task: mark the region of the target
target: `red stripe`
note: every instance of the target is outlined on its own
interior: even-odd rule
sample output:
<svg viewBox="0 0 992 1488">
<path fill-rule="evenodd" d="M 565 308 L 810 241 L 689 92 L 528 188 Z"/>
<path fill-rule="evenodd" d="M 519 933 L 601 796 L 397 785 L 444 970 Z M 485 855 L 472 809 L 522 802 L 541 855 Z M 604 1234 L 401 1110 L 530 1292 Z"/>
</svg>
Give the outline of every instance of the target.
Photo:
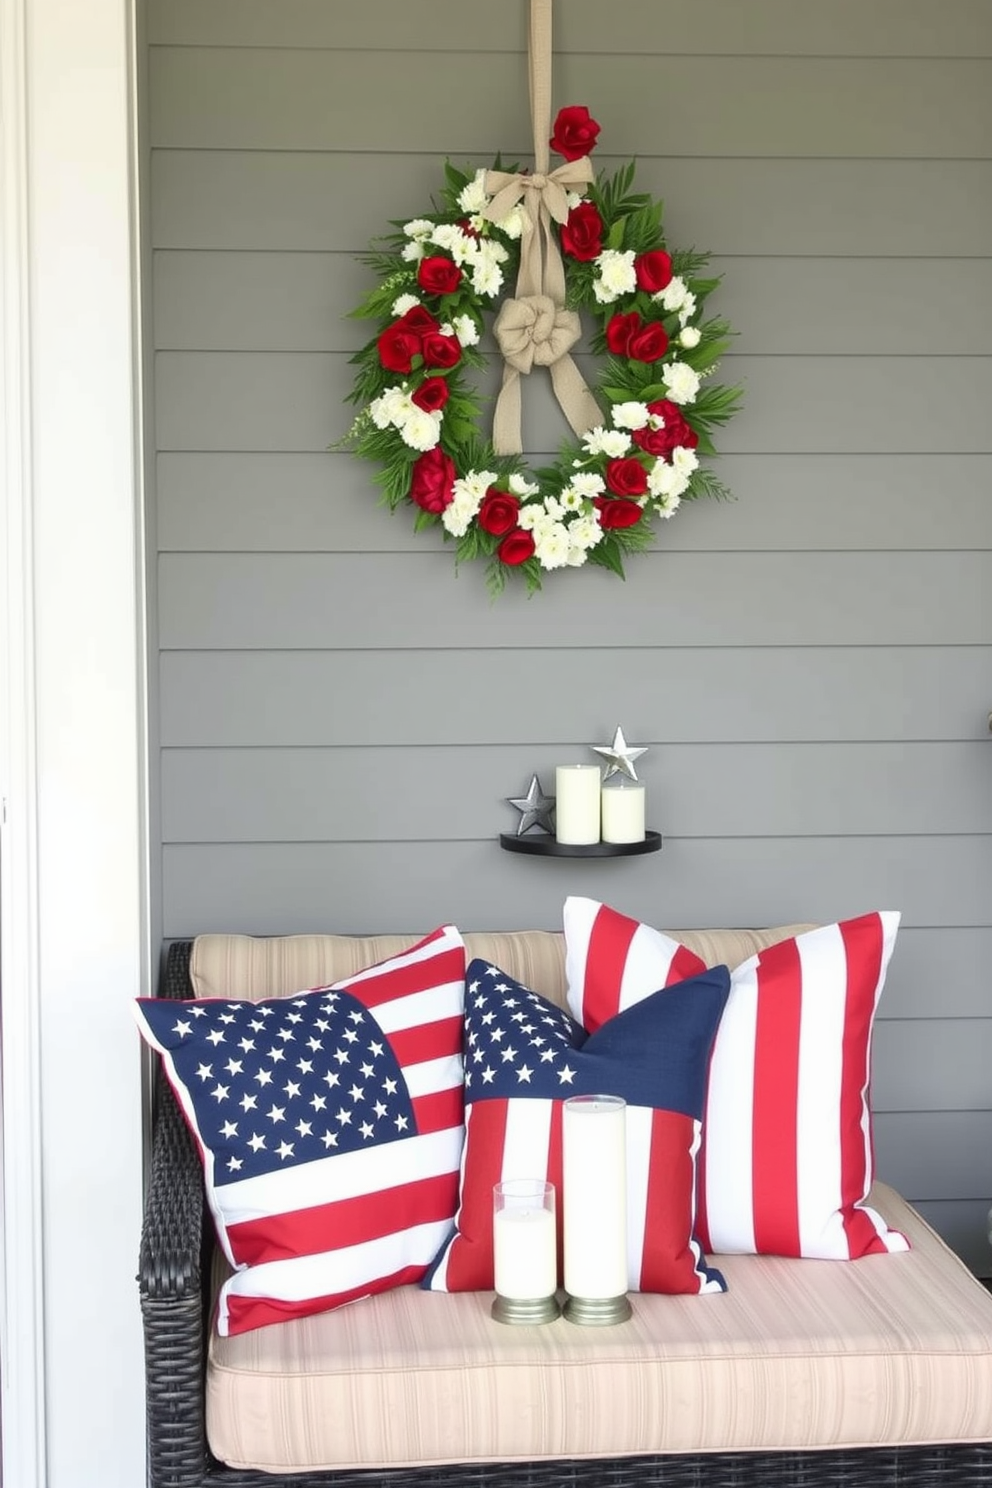
<svg viewBox="0 0 992 1488">
<path fill-rule="evenodd" d="M 426 991 L 436 986 L 465 981 L 465 947 L 457 946 L 407 966 L 391 966 L 387 961 L 382 971 L 374 970 L 336 984 L 343 991 L 355 997 L 366 1007 L 373 1008 L 384 1002 Z"/>
<path fill-rule="evenodd" d="M 464 1087 L 459 1085 L 413 1098 L 412 1103 L 418 1134 L 422 1135 L 461 1126 L 464 1118 Z"/>
<path fill-rule="evenodd" d="M 664 986 L 671 986 L 701 973 L 707 969 L 704 961 L 681 943 L 671 962 Z"/>
<path fill-rule="evenodd" d="M 695 1167 L 691 1155 L 694 1138 L 694 1123 L 691 1117 L 679 1113 L 655 1110 L 652 1116 L 644 1233 L 641 1238 L 642 1245 L 640 1290 L 645 1292 L 684 1293 L 699 1292 L 700 1286 L 694 1256 L 689 1247 L 691 1233 L 686 1223 L 691 1209 Z"/>
<path fill-rule="evenodd" d="M 884 939 L 881 917 L 874 914 L 840 924 L 847 962 L 847 980 L 844 1015 L 840 1108 L 841 1192 L 840 1208 L 851 1258 L 886 1251 L 875 1226 L 864 1213 L 853 1206 L 865 1197 L 870 1177 L 863 1124 L 870 1073 L 870 1036 L 876 991 L 881 977 Z"/>
<path fill-rule="evenodd" d="M 582 994 L 583 1025 L 591 1033 L 619 1011 L 621 985 L 627 956 L 639 923 L 604 905 L 596 913 L 589 937 Z"/>
<path fill-rule="evenodd" d="M 449 1291 L 491 1290 L 494 1285 L 492 1202 L 493 1185 L 500 1180 L 506 1129 L 507 1103 L 502 1100 L 482 1100 L 469 1105 L 466 1120 L 466 1140 L 463 1164 L 466 1179 L 462 1187 L 461 1205 L 456 1217 L 457 1233 L 449 1251 L 446 1273 L 446 1286 Z"/>
<path fill-rule="evenodd" d="M 706 1124 L 704 1116 L 702 1141 L 696 1162 L 696 1182 L 695 1233 L 703 1250 L 709 1254 L 713 1249 L 708 1223 L 708 1212 L 706 1200 Z"/>
<path fill-rule="evenodd" d="M 256 1265 L 360 1245 L 413 1226 L 449 1220 L 457 1205 L 458 1173 L 453 1171 L 384 1190 L 281 1214 L 263 1216 L 227 1226 L 232 1251 L 238 1264 Z"/>
<path fill-rule="evenodd" d="M 399 1063 L 403 1067 L 461 1053 L 463 1045 L 464 1018 L 458 1015 L 390 1032 L 387 1036 L 388 1042 Z"/>
<path fill-rule="evenodd" d="M 390 1275 L 344 1292 L 295 1301 L 281 1301 L 276 1299 L 248 1297 L 236 1294 L 228 1297 L 228 1333 L 233 1336 L 259 1327 L 312 1315 L 398 1286 L 419 1282 L 427 1268 L 422 1265 L 406 1267 Z"/>
<path fill-rule="evenodd" d="M 802 965 L 795 939 L 779 943 L 760 954 L 757 969 L 757 1018 L 753 1086 L 752 1137 L 752 1187 L 755 1251 L 788 1256 L 800 1254 L 798 1182 L 798 1107 L 800 1031 L 802 996 Z"/>
</svg>

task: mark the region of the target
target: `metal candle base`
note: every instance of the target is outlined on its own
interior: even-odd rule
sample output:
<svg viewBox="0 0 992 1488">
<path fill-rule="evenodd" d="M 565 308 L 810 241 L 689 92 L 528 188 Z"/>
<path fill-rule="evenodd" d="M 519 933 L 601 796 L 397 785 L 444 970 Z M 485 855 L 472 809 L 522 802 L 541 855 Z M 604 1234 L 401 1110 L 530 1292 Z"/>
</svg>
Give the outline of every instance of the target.
<svg viewBox="0 0 992 1488">
<path fill-rule="evenodd" d="M 570 1296 L 566 1299 L 562 1312 L 563 1318 L 574 1324 L 592 1326 L 607 1326 L 624 1322 L 632 1316 L 632 1309 L 626 1294 L 610 1298 L 587 1298 Z"/>
<path fill-rule="evenodd" d="M 507 1298 L 497 1294 L 492 1304 L 491 1317 L 498 1322 L 506 1324 L 531 1325 L 540 1324 L 556 1320 L 562 1311 L 554 1294 L 544 1298 L 530 1299 Z"/>
</svg>

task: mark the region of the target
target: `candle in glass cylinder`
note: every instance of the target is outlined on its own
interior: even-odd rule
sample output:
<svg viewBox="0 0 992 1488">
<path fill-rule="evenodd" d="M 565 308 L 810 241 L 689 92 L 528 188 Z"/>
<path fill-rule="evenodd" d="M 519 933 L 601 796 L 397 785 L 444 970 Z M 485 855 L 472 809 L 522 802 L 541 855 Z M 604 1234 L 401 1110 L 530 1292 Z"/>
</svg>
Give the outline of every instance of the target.
<svg viewBox="0 0 992 1488">
<path fill-rule="evenodd" d="M 567 1098 L 563 1107 L 563 1174 L 564 1286 L 571 1297 L 582 1299 L 614 1299 L 627 1294 L 626 1198 L 626 1107 L 623 1098 L 607 1095 L 590 1095 Z"/>
<path fill-rule="evenodd" d="M 602 823 L 602 838 L 604 842 L 618 844 L 644 841 L 645 835 L 645 789 L 643 785 L 626 781 L 620 781 L 603 785 L 601 801 Z"/>
<path fill-rule="evenodd" d="M 560 765 L 556 769 L 556 838 L 560 843 L 572 845 L 591 845 L 600 841 L 601 781 L 599 765 Z"/>
<path fill-rule="evenodd" d="M 548 1297 L 555 1293 L 557 1282 L 557 1255 L 554 1186 L 544 1180 L 504 1180 L 494 1186 L 493 1236 L 495 1290 L 502 1297 L 515 1300 L 530 1300 Z"/>
</svg>

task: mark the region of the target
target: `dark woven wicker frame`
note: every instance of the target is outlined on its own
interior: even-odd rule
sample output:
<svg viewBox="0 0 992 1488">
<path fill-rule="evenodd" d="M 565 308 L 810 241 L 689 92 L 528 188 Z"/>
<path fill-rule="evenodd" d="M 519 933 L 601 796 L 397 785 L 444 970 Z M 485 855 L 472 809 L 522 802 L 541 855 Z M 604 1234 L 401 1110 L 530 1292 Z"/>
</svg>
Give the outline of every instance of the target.
<svg viewBox="0 0 992 1488">
<path fill-rule="evenodd" d="M 172 1092 L 161 1078 L 157 1083 L 153 1154 L 141 1242 L 139 1283 L 145 1342 L 149 1488 L 329 1488 L 553 1488 L 952 1488 L 992 1488 L 992 1443 L 794 1453 L 728 1453 L 557 1460 L 526 1464 L 489 1463 L 390 1470 L 353 1470 L 280 1475 L 230 1469 L 212 1457 L 206 1442 L 204 1398 L 207 1315 L 206 1287 L 212 1238 L 199 1161 Z M 163 996 L 180 999 L 194 995 L 189 980 L 190 941 L 169 947 Z"/>
</svg>

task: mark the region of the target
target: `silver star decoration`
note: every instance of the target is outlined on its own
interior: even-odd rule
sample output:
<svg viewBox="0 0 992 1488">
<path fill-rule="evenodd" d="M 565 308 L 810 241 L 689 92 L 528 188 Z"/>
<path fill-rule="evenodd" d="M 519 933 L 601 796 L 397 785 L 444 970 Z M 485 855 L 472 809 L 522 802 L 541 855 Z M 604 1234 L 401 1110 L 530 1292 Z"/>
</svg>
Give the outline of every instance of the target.
<svg viewBox="0 0 992 1488">
<path fill-rule="evenodd" d="M 555 803 L 555 798 L 544 794 L 538 776 L 533 774 L 526 796 L 521 798 L 506 798 L 521 814 L 517 827 L 516 835 L 523 835 L 532 827 L 537 826 L 549 834 L 553 834 L 551 818 Z"/>
<path fill-rule="evenodd" d="M 627 745 L 622 728 L 618 725 L 614 736 L 612 746 L 590 746 L 593 750 L 603 756 L 607 763 L 603 778 L 608 781 L 614 774 L 623 773 L 632 780 L 637 781 L 637 775 L 634 766 L 634 761 L 647 752 L 647 747 L 631 747 Z"/>
</svg>

